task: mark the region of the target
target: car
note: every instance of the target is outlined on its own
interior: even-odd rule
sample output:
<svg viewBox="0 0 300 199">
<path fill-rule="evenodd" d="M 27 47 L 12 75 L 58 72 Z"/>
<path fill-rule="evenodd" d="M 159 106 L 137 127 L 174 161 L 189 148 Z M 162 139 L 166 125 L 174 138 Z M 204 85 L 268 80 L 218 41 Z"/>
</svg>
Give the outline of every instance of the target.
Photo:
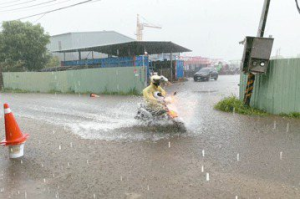
<svg viewBox="0 0 300 199">
<path fill-rule="evenodd" d="M 218 71 L 216 69 L 212 68 L 203 68 L 201 69 L 197 72 L 194 74 L 194 79 L 195 83 L 197 81 L 209 81 L 211 79 L 217 80 L 218 78 Z"/>
</svg>

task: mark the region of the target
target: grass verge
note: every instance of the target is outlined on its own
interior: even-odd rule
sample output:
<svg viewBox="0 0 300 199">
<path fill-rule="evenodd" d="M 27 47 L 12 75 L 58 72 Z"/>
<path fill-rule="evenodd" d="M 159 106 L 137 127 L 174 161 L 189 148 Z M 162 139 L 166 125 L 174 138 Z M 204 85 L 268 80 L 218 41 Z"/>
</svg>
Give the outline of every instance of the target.
<svg viewBox="0 0 300 199">
<path fill-rule="evenodd" d="M 292 113 L 287 114 L 283 113 L 279 114 L 280 116 L 290 118 L 296 118 L 300 119 L 300 112 L 294 112 Z"/>
<path fill-rule="evenodd" d="M 15 89 L 5 88 L 7 89 L 2 89 L 1 93 L 39 93 L 62 94 L 86 94 L 95 93 L 93 92 L 84 92 L 76 93 L 75 91 L 71 90 L 64 92 L 56 90 L 51 90 L 48 92 L 30 91 L 23 90 L 19 89 Z M 126 92 L 113 92 L 105 91 L 100 93 L 96 93 L 94 94 L 111 95 L 130 96 L 140 96 L 143 94 L 139 92 L 134 88 Z"/>
<path fill-rule="evenodd" d="M 4 90 L 4 88 L 0 91 L 3 93 L 31 93 L 28 91 L 19 89 L 15 89 L 5 88 Z"/>
<path fill-rule="evenodd" d="M 103 92 L 101 92 L 101 94 L 106 95 L 114 95 L 129 96 L 133 96 L 131 95 L 136 96 L 141 96 L 142 94 L 141 92 L 137 92 L 139 91 L 135 88 L 130 89 L 128 92 L 118 91 L 120 92 L 112 92 L 108 91 L 105 87 L 105 91 Z"/>
<path fill-rule="evenodd" d="M 227 97 L 222 100 L 216 104 L 214 108 L 221 111 L 228 112 L 233 112 L 246 115 L 259 116 L 265 116 L 270 115 L 270 114 L 264 111 L 250 107 L 244 105 L 237 97 L 233 96 L 229 97 Z"/>
</svg>

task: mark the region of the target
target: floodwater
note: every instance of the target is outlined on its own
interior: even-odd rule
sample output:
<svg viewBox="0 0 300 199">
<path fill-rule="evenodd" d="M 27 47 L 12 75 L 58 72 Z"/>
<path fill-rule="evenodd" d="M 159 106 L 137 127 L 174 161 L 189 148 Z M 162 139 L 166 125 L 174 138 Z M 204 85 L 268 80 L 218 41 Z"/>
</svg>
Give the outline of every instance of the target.
<svg viewBox="0 0 300 199">
<path fill-rule="evenodd" d="M 130 96 L 102 96 L 99 98 L 90 98 L 86 95 L 40 94 L 4 94 L 3 102 L 8 102 L 12 108 L 20 117 L 33 119 L 59 126 L 69 130 L 75 134 L 85 139 L 95 139 L 111 141 L 114 140 L 143 140 L 152 139 L 156 140 L 168 137 L 174 134 L 173 130 L 169 124 L 162 123 L 157 126 L 148 127 L 142 123 L 134 119 L 137 109 L 137 105 L 142 102 L 142 98 Z M 169 88 L 170 92 L 178 91 L 173 106 L 177 110 L 179 115 L 184 121 L 191 135 L 201 133 L 202 112 L 211 112 L 211 110 L 205 111 L 206 107 L 211 104 L 201 102 L 202 98 L 201 94 L 211 96 L 221 96 L 233 94 L 237 95 L 238 76 L 232 76 L 232 80 L 225 82 L 234 86 L 226 88 L 222 84 L 222 78 L 217 82 L 189 83 L 178 83 Z M 187 89 L 191 84 L 194 88 Z"/>
<path fill-rule="evenodd" d="M 217 81 L 176 83 L 166 89 L 170 93 L 178 91 L 175 103 L 178 113 L 185 123 L 188 131 L 183 134 L 176 131 L 168 124 L 147 127 L 134 119 L 138 104 L 142 101 L 142 97 L 122 96 L 102 96 L 93 99 L 86 95 L 40 94 L 2 94 L 1 103 L 8 102 L 22 130 L 31 136 L 25 145 L 25 157 L 15 160 L 8 160 L 8 148 L 0 147 L 0 198 L 192 198 L 300 198 L 300 120 L 288 119 L 275 116 L 265 117 L 252 117 L 220 112 L 212 108 L 223 96 L 238 95 L 239 76 L 220 76 Z M 1 138 L 4 136 L 4 126 L 0 125 Z"/>
</svg>

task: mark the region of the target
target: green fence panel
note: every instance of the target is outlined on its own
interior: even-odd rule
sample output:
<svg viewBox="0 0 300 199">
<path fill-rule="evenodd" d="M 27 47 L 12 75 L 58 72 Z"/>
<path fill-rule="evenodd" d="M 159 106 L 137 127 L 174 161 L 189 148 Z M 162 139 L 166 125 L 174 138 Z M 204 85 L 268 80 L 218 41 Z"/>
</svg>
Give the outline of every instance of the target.
<svg viewBox="0 0 300 199">
<path fill-rule="evenodd" d="M 146 84 L 146 68 L 142 67 L 116 67 L 114 68 L 104 68 L 92 69 L 76 70 L 53 72 L 21 72 L 3 73 L 4 83 L 4 88 L 6 89 L 19 90 L 31 92 L 61 92 L 66 93 L 70 92 L 81 93 L 86 93 L 90 92 L 99 93 L 131 93 L 129 92 L 141 93 Z"/>
<path fill-rule="evenodd" d="M 251 100 L 251 106 L 264 110 L 271 113 L 278 114 L 283 113 L 300 112 L 300 58 L 296 59 L 281 59 L 271 60 L 268 70 L 266 74 L 256 75 L 256 81 L 255 81 L 253 94 Z M 245 90 L 247 81 L 247 77 L 245 74 L 241 74 L 240 83 L 240 100 L 243 100 Z"/>
</svg>

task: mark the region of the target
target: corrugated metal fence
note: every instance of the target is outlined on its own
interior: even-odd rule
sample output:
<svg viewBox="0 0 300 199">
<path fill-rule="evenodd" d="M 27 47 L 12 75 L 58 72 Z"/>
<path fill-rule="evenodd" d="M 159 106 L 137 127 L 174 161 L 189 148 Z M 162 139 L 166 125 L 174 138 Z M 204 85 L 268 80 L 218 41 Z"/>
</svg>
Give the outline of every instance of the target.
<svg viewBox="0 0 300 199">
<path fill-rule="evenodd" d="M 300 112 L 300 58 L 296 59 L 284 59 L 272 60 L 269 67 L 268 71 L 266 75 L 257 75 L 255 82 L 253 95 L 251 99 L 251 106 L 261 109 L 274 114 L 287 113 L 296 112 Z M 240 83 L 240 99 L 243 100 L 247 79 L 247 77 L 242 73 Z"/>
<path fill-rule="evenodd" d="M 145 87 L 146 73 L 146 67 L 117 67 L 113 68 L 102 68 L 92 69 L 76 70 L 53 72 L 23 72 L 3 73 L 4 85 L 5 89 L 19 90 L 33 92 L 59 92 L 68 93 L 66 92 L 85 93 L 91 92 L 98 93 L 136 93 L 134 94 L 141 93 L 143 88 Z"/>
<path fill-rule="evenodd" d="M 73 61 L 62 61 L 61 64 L 63 66 L 81 66 L 92 65 L 104 68 L 105 67 L 114 67 L 133 66 L 147 66 L 149 65 L 148 56 L 133 56 L 131 57 L 114 57 L 98 59 L 75 60 Z"/>
</svg>

